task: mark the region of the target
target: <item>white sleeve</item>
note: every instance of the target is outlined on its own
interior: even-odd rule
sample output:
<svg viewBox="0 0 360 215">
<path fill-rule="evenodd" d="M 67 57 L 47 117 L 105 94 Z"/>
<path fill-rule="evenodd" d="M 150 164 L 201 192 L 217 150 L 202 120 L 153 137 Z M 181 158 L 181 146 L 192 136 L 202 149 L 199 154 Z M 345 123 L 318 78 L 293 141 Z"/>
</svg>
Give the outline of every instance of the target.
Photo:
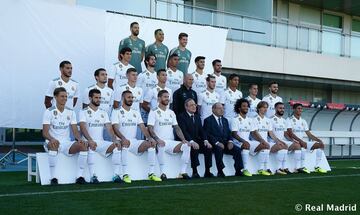
<svg viewBox="0 0 360 215">
<path fill-rule="evenodd" d="M 72 111 L 71 124 L 74 125 L 72 124 L 77 124 L 77 121 L 75 111 Z"/>
<path fill-rule="evenodd" d="M 304 129 L 305 131 L 309 131 L 309 128 L 307 123 L 304 119 L 302 120 L 304 124 Z"/>
<path fill-rule="evenodd" d="M 108 71 L 108 76 L 107 74 L 108 78 L 109 79 L 115 79 L 116 72 L 117 68 L 116 69 L 117 65 L 116 63 L 113 68 L 113 69 Z"/>
<path fill-rule="evenodd" d="M 172 119 L 172 124 L 173 126 L 178 125 L 178 124 L 175 113 L 173 112 L 171 113 Z"/>
<path fill-rule="evenodd" d="M 226 100 L 227 94 L 226 92 L 225 94 L 225 90 L 223 94 L 220 98 L 219 101 L 219 102 L 224 105 Z"/>
<path fill-rule="evenodd" d="M 269 128 L 268 126 L 269 131 L 272 131 L 273 129 L 273 127 L 272 120 L 268 120 L 269 124 Z"/>
<path fill-rule="evenodd" d="M 148 121 L 147 124 L 152 126 L 156 125 L 155 124 L 156 119 L 155 112 L 151 110 L 148 117 Z"/>
<path fill-rule="evenodd" d="M 169 97 L 169 103 L 172 103 L 173 101 L 173 93 L 171 89 L 167 90 L 169 91 L 169 95 L 170 99 Z"/>
<path fill-rule="evenodd" d="M 143 89 L 144 75 L 144 73 L 140 73 L 138 76 L 138 78 L 136 82 L 136 86 L 142 88 Z"/>
<path fill-rule="evenodd" d="M 54 97 L 53 93 L 54 93 L 55 86 L 55 82 L 54 81 L 50 81 L 48 85 L 48 87 L 46 91 L 45 96 L 52 97 Z"/>
<path fill-rule="evenodd" d="M 82 98 L 83 102 L 81 103 L 86 104 L 88 105 L 90 102 L 88 94 L 89 93 L 89 89 L 87 88 L 84 90 L 83 99 Z"/>
<path fill-rule="evenodd" d="M 79 84 L 76 84 L 75 87 L 76 89 L 74 94 L 74 98 L 79 98 L 80 96 L 80 88 Z"/>
<path fill-rule="evenodd" d="M 258 126 L 257 117 L 253 118 L 251 125 L 251 131 L 253 131 L 258 130 Z"/>
<path fill-rule="evenodd" d="M 231 131 L 237 131 L 235 132 L 239 131 L 238 120 L 238 118 L 233 118 L 231 122 Z"/>
<path fill-rule="evenodd" d="M 119 124 L 118 113 L 119 115 L 119 110 L 113 110 L 111 116 L 111 123 L 114 124 Z"/>
<path fill-rule="evenodd" d="M 52 112 L 48 110 L 46 110 L 43 115 L 43 116 L 42 124 L 45 125 L 43 124 L 50 125 L 51 123 L 51 116 Z"/>
<path fill-rule="evenodd" d="M 79 113 L 79 122 L 86 122 L 87 120 L 85 115 L 85 111 L 83 110 L 82 109 Z"/>
<path fill-rule="evenodd" d="M 120 102 L 121 100 L 121 95 L 123 91 L 123 88 L 121 87 L 119 88 L 118 88 L 114 90 L 114 97 L 113 95 L 114 101 Z"/>
<path fill-rule="evenodd" d="M 136 112 L 137 122 L 138 126 L 139 124 L 143 124 L 144 123 L 140 114 L 137 110 Z"/>
<path fill-rule="evenodd" d="M 140 104 L 143 103 L 144 99 L 144 95 L 143 94 L 144 92 L 142 88 L 139 88 L 141 95 L 140 101 L 139 102 Z"/>
<path fill-rule="evenodd" d="M 104 113 L 105 121 L 106 125 L 107 123 L 111 123 L 111 122 L 109 118 L 108 114 L 105 110 Z"/>
<path fill-rule="evenodd" d="M 145 97 L 144 95 L 143 101 L 145 101 L 149 103 L 150 103 L 152 98 L 152 94 L 153 90 L 151 89 L 146 92 L 145 93 Z"/>
<path fill-rule="evenodd" d="M 286 119 L 286 128 L 289 129 L 289 128 L 292 129 L 292 127 L 290 117 Z"/>
<path fill-rule="evenodd" d="M 201 92 L 199 95 L 198 101 L 198 105 L 201 106 L 202 105 L 202 101 L 203 97 Z"/>
</svg>

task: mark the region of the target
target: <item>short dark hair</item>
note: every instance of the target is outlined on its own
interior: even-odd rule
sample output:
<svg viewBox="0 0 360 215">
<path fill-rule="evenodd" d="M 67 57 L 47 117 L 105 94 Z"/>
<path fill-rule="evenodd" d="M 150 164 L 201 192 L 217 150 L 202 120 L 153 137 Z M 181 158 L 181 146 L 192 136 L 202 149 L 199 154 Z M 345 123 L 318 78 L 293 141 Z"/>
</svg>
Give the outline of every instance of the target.
<svg viewBox="0 0 360 215">
<path fill-rule="evenodd" d="M 128 68 L 126 72 L 126 75 L 132 72 L 136 72 L 135 73 L 138 71 L 134 68 Z"/>
<path fill-rule="evenodd" d="M 302 107 L 304 106 L 300 103 L 296 103 L 293 105 L 293 109 L 295 109 L 300 106 Z"/>
<path fill-rule="evenodd" d="M 239 75 L 238 75 L 234 73 L 233 73 L 229 75 L 229 80 L 231 80 L 237 77 L 240 78 Z"/>
<path fill-rule="evenodd" d="M 99 69 L 95 70 L 94 74 L 95 78 L 97 76 L 99 76 L 100 72 L 103 71 L 107 71 L 103 68 L 97 68 Z"/>
<path fill-rule="evenodd" d="M 178 57 L 180 56 L 176 53 L 174 53 L 170 55 L 168 59 L 169 62 L 172 58 L 176 57 Z"/>
<path fill-rule="evenodd" d="M 208 74 L 207 78 L 206 76 L 206 81 L 209 82 L 211 78 L 212 79 L 215 79 L 215 76 Z"/>
<path fill-rule="evenodd" d="M 253 87 L 254 86 L 258 86 L 258 84 L 254 83 L 250 83 L 248 86 L 249 89 Z"/>
<path fill-rule="evenodd" d="M 275 108 L 280 105 L 284 105 L 284 103 L 282 102 L 277 102 L 277 104 L 276 102 L 274 106 Z"/>
<path fill-rule="evenodd" d="M 215 66 L 217 62 L 218 63 L 221 63 L 221 60 L 217 59 L 216 59 L 212 61 L 212 65 Z"/>
<path fill-rule="evenodd" d="M 147 63 L 150 59 L 150 57 L 154 57 L 156 60 L 156 58 L 155 54 L 151 53 L 150 53 L 147 55 L 146 56 L 144 60 L 144 63 L 147 68 Z"/>
<path fill-rule="evenodd" d="M 250 106 L 250 105 L 249 101 L 243 98 L 239 99 L 238 99 L 235 104 L 234 107 L 234 111 L 239 114 L 240 112 L 239 110 L 241 106 L 243 103 L 247 103 L 249 108 Z"/>
<path fill-rule="evenodd" d="M 156 29 L 154 32 L 154 35 L 157 35 L 158 32 L 162 32 L 164 30 L 160 29 Z"/>
<path fill-rule="evenodd" d="M 66 64 L 71 64 L 71 62 L 66 60 L 62 61 L 59 65 L 59 68 L 61 68 L 65 67 Z"/>
<path fill-rule="evenodd" d="M 57 89 L 56 87 L 53 93 L 54 97 L 60 94 L 60 92 L 67 92 L 65 88 L 63 87 L 58 87 Z"/>
<path fill-rule="evenodd" d="M 194 101 L 195 103 L 195 100 L 191 98 L 187 98 L 184 102 L 184 104 L 185 108 L 190 101 Z"/>
<path fill-rule="evenodd" d="M 266 106 L 269 107 L 269 104 L 265 101 L 261 101 L 257 104 L 257 108 L 256 106 L 257 110 L 258 113 L 259 109 Z"/>
<path fill-rule="evenodd" d="M 166 70 L 164 69 L 161 69 L 157 70 L 156 74 L 157 72 L 157 76 L 159 76 L 161 72 L 165 72 L 166 74 Z"/>
<path fill-rule="evenodd" d="M 91 89 L 89 92 L 88 96 L 91 97 L 93 97 L 94 94 L 101 94 L 101 91 L 97 89 Z"/>
<path fill-rule="evenodd" d="M 135 25 L 138 24 L 136 25 L 140 24 L 137 22 L 133 22 L 130 24 L 130 28 L 131 28 Z"/>
<path fill-rule="evenodd" d="M 124 94 L 132 94 L 132 92 L 130 90 L 126 90 L 122 92 L 121 96 L 122 98 L 126 95 Z"/>
<path fill-rule="evenodd" d="M 125 47 L 121 49 L 119 53 L 123 55 L 127 52 L 132 52 L 131 48 L 127 47 Z"/>
<path fill-rule="evenodd" d="M 268 85 L 268 87 L 270 87 L 274 84 L 279 84 L 275 81 L 271 81 Z"/>
<path fill-rule="evenodd" d="M 203 56 L 197 56 L 194 61 L 195 63 L 201 60 L 204 60 L 206 58 Z"/>
<path fill-rule="evenodd" d="M 179 34 L 178 39 L 182 39 L 184 37 L 188 37 L 188 34 L 183 32 Z"/>
<path fill-rule="evenodd" d="M 158 98 L 160 98 L 163 94 L 168 93 L 170 93 L 166 90 L 160 90 L 158 93 Z"/>
</svg>

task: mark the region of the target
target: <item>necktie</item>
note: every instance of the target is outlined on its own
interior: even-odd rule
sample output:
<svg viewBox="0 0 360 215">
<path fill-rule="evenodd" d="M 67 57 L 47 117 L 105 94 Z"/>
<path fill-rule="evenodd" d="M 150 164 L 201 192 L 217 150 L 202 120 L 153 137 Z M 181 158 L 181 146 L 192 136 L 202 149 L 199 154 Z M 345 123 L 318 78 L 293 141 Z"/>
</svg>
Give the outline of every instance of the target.
<svg viewBox="0 0 360 215">
<path fill-rule="evenodd" d="M 191 115 L 191 118 L 194 125 L 195 123 L 194 115 Z"/>
<path fill-rule="evenodd" d="M 219 126 L 223 132 L 223 126 L 222 121 L 220 116 L 218 119 Z"/>
</svg>

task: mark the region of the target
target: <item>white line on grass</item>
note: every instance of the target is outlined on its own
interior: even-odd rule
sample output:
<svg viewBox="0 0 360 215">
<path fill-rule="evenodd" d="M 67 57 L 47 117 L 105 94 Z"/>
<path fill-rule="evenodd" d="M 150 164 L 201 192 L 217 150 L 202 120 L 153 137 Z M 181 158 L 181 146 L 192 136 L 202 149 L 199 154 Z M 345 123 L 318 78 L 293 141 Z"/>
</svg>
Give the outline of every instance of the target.
<svg viewBox="0 0 360 215">
<path fill-rule="evenodd" d="M 94 192 L 99 191 L 114 191 L 123 190 L 146 189 L 160 188 L 179 187 L 198 186 L 211 185 L 232 184 L 249 183 L 262 182 L 287 181 L 296 180 L 319 179 L 329 178 L 348 177 L 359 177 L 360 174 L 350 174 L 346 175 L 339 175 L 317 176 L 304 177 L 288 178 L 264 179 L 246 180 L 224 181 L 211 182 L 197 183 L 185 183 L 179 184 L 157 185 L 137 186 L 127 187 L 105 188 L 84 189 L 76 190 L 49 191 L 39 192 L 12 193 L 8 194 L 0 194 L 0 197 L 12 197 L 21 196 L 44 195 L 53 194 L 76 193 Z"/>
</svg>

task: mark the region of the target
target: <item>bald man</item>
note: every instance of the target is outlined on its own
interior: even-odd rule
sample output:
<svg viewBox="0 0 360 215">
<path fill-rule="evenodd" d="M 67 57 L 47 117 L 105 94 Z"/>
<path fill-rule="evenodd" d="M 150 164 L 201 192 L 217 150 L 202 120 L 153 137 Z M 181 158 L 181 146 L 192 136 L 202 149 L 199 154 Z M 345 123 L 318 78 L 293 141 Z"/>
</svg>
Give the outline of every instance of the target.
<svg viewBox="0 0 360 215">
<path fill-rule="evenodd" d="M 189 99 L 193 99 L 197 104 L 197 100 L 198 98 L 196 93 L 192 88 L 193 83 L 194 79 L 192 75 L 190 74 L 185 74 L 184 77 L 183 83 L 180 88 L 175 91 L 173 95 L 173 110 L 177 116 L 181 113 L 185 112 L 185 107 L 184 105 L 186 100 Z"/>
</svg>

